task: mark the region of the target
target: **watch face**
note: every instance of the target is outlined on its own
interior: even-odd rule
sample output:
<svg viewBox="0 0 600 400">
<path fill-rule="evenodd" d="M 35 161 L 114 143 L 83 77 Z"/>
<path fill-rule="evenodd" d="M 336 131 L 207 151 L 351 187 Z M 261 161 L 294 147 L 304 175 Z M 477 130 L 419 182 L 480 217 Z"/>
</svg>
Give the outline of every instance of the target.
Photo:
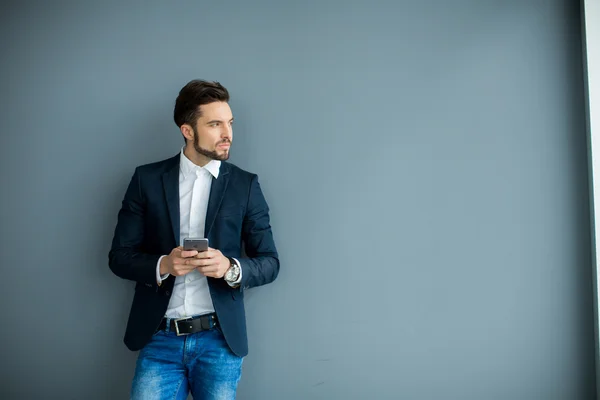
<svg viewBox="0 0 600 400">
<path fill-rule="evenodd" d="M 234 281 L 236 280 L 238 275 L 236 266 L 231 266 L 227 271 L 225 275 L 225 279 L 229 281 Z"/>
</svg>

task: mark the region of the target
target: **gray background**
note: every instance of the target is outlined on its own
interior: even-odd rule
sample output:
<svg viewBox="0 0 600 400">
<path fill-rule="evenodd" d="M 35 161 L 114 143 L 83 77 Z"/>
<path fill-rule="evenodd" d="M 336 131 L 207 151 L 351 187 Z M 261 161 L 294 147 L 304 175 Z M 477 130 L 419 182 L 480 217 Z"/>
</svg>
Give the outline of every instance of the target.
<svg viewBox="0 0 600 400">
<path fill-rule="evenodd" d="M 110 274 L 107 255 L 122 196 L 135 166 L 173 156 L 184 143 L 170 116 L 177 91 L 191 78 L 217 79 L 230 89 L 235 120 L 233 163 L 259 174 L 269 205 L 283 269 L 276 283 L 250 291 L 247 301 L 250 347 L 239 392 L 239 399 L 566 399 L 594 399 L 594 338 L 579 2 L 562 0 L 533 1 L 237 1 L 221 2 L 114 2 L 3 2 L 0 23 L 2 64 L 0 108 L 1 168 L 2 342 L 0 399 L 126 399 L 136 357 L 121 343 L 134 285 Z"/>
</svg>

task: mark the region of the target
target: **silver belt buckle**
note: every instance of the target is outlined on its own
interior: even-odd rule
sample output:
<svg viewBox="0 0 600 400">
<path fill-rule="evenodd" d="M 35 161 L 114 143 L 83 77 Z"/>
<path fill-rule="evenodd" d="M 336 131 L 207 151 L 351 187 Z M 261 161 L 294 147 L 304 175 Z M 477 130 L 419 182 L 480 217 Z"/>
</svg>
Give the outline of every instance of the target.
<svg viewBox="0 0 600 400">
<path fill-rule="evenodd" d="M 174 320 L 175 326 L 175 328 L 177 336 L 187 335 L 190 333 L 180 333 L 179 330 L 179 325 L 178 325 L 180 321 L 191 320 L 193 319 L 190 317 L 185 317 L 183 318 L 179 318 Z"/>
</svg>

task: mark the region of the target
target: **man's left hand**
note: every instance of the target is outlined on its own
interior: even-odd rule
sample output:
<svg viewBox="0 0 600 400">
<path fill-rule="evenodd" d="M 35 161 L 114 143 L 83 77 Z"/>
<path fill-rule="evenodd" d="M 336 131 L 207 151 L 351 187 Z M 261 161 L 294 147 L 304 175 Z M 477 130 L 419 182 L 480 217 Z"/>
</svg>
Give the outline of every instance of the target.
<svg viewBox="0 0 600 400">
<path fill-rule="evenodd" d="M 194 263 L 199 266 L 196 269 L 204 276 L 216 278 L 222 278 L 231 265 L 229 259 L 223 255 L 220 251 L 209 247 L 207 251 L 200 252 L 194 257 L 199 260 L 201 260 Z"/>
</svg>

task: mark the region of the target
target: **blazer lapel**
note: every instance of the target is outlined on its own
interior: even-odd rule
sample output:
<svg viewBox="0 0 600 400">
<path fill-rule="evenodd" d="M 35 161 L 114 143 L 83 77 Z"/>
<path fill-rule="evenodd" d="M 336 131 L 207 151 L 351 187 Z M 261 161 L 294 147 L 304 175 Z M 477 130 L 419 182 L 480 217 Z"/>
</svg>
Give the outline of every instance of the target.
<svg viewBox="0 0 600 400">
<path fill-rule="evenodd" d="M 176 246 L 180 246 L 180 213 L 179 208 L 180 204 L 179 195 L 179 161 L 176 164 L 163 174 L 162 178 L 166 201 Z"/>
<path fill-rule="evenodd" d="M 213 178 L 212 182 L 207 210 L 204 237 L 208 238 L 211 229 L 213 225 L 227 187 L 229 180 L 229 167 L 227 163 L 223 162 L 222 161 L 218 179 Z"/>
</svg>

